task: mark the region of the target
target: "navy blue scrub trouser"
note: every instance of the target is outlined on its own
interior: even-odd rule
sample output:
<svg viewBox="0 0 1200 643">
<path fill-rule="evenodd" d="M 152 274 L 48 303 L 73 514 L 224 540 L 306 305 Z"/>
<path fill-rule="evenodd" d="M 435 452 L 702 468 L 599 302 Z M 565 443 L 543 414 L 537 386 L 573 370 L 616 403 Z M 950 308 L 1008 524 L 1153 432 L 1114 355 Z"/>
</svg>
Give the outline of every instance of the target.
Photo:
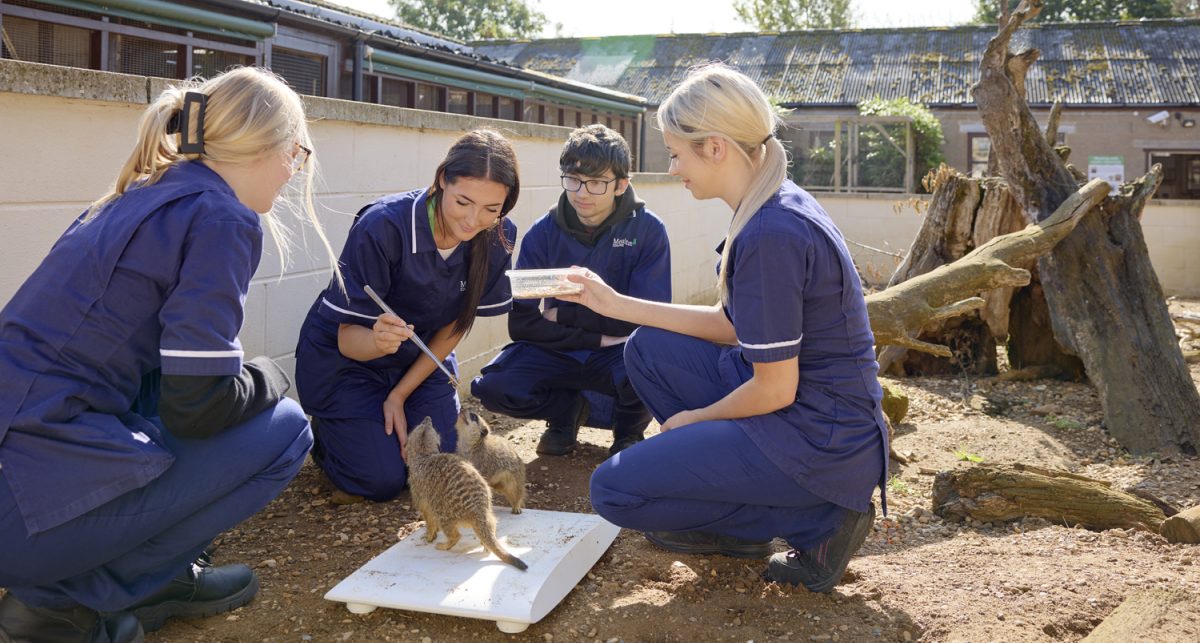
<svg viewBox="0 0 1200 643">
<path fill-rule="evenodd" d="M 166 446 L 177 458 L 168 470 L 146 486 L 130 492 L 60 526 L 29 536 L 7 483 L 0 475 L 0 584 L 27 605 L 55 608 L 81 605 L 100 611 L 119 611 L 155 593 L 191 564 L 214 538 L 257 512 L 283 491 L 301 467 L 312 443 L 309 425 L 298 403 L 286 398 L 277 405 L 242 424 L 207 439 L 180 439 L 162 430 Z"/>
<path fill-rule="evenodd" d="M 472 382 L 471 391 L 488 410 L 518 418 L 547 420 L 551 426 L 572 426 L 576 418 L 581 391 L 590 390 L 616 397 L 613 415 L 614 435 L 619 436 L 641 433 L 651 421 L 650 413 L 630 383 L 622 358 L 622 347 L 616 346 L 593 351 L 585 363 L 569 355 L 525 342 L 517 342 L 507 347 L 481 371 L 481 375 Z"/>
<path fill-rule="evenodd" d="M 381 405 L 393 387 L 381 385 L 374 399 L 362 403 L 368 408 L 379 413 L 378 417 L 370 419 L 350 417 L 334 418 L 321 416 L 313 419 L 317 444 L 313 451 L 313 458 L 338 489 L 376 501 L 386 501 L 398 496 L 407 484 L 407 467 L 402 457 L 397 436 L 385 434 Z M 447 384 L 447 380 L 436 372 L 409 395 L 405 405 L 405 415 L 410 433 L 428 416 L 441 438 L 440 448 L 443 453 L 454 453 L 457 439 L 455 425 L 460 406 L 456 390 Z"/>
<path fill-rule="evenodd" d="M 702 531 L 761 541 L 782 537 L 794 548 L 808 548 L 830 537 L 844 518 L 845 510 L 811 493 L 776 467 L 733 420 L 719 420 L 692 424 L 659 434 L 623 451 L 602 463 L 591 477 L 591 501 L 597 513 L 617 526 L 644 531 Z M 681 411 L 704 407 L 724 397 L 732 390 L 722 381 L 717 366 L 722 348 L 710 342 L 650 327 L 638 329 L 626 344 L 625 361 L 633 385 L 660 423 Z"/>
</svg>

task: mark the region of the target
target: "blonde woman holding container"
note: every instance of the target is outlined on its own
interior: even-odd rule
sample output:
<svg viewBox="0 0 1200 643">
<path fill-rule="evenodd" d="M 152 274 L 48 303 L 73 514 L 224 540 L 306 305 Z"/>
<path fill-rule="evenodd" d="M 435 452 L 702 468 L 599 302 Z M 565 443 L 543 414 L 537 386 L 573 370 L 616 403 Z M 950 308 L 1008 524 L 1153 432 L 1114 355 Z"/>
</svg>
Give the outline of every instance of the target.
<svg viewBox="0 0 1200 643">
<path fill-rule="evenodd" d="M 786 154 L 774 134 L 779 120 L 760 88 L 744 75 L 720 64 L 694 70 L 663 104 L 657 115 L 671 159 L 670 170 L 697 199 L 720 198 L 733 210 L 733 220 L 720 250 L 719 303 L 710 307 L 664 304 L 621 296 L 594 276 L 571 278 L 585 284 L 583 293 L 562 298 L 586 305 L 601 314 L 643 326 L 628 340 L 624 359 L 634 387 L 661 424 L 662 433 L 610 458 L 592 475 L 591 496 L 596 512 L 617 525 L 642 531 L 653 544 L 674 552 L 768 558 L 766 578 L 826 593 L 840 581 L 849 559 L 868 535 L 874 518 L 873 489 L 885 482 L 887 446 L 873 342 L 860 283 L 841 233 L 812 196 L 786 179 Z M 791 551 L 771 555 L 774 537 L 786 539 Z"/>
<path fill-rule="evenodd" d="M 313 440 L 301 407 L 283 396 L 290 385 L 282 370 L 268 358 L 244 360 L 238 337 L 249 283 L 262 255 L 263 225 L 276 226 L 270 212 L 283 186 L 299 173 L 306 174 L 305 213 L 324 241 L 311 207 L 311 143 L 300 98 L 271 72 L 242 67 L 190 88 L 168 89 L 144 112 L 135 147 L 112 189 L 72 225 L 0 313 L 0 514 L 0 584 L 8 589 L 0 604 L 0 639 L 44 641 L 135 641 L 173 617 L 209 616 L 244 605 L 258 592 L 258 577 L 245 565 L 213 566 L 205 550 L 213 538 L 266 506 L 299 471 Z"/>
</svg>

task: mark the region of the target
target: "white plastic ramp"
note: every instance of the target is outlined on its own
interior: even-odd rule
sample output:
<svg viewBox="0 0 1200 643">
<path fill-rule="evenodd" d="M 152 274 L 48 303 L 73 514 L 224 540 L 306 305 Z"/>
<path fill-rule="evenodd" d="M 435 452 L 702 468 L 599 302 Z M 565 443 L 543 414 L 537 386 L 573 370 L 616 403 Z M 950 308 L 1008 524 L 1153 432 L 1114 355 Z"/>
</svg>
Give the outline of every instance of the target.
<svg viewBox="0 0 1200 643">
<path fill-rule="evenodd" d="M 506 507 L 496 506 L 497 535 L 503 547 L 528 564 L 526 572 L 514 568 L 482 548 L 471 529 L 461 529 L 462 538 L 451 551 L 437 550 L 435 544 L 446 541 L 443 533 L 435 543 L 426 543 L 423 527 L 383 552 L 331 589 L 324 598 L 345 603 L 352 613 L 367 613 L 381 607 L 491 620 L 505 633 L 518 633 L 544 618 L 584 576 L 614 540 L 620 528 L 595 515 L 525 509 L 521 514 L 511 514 Z"/>
</svg>

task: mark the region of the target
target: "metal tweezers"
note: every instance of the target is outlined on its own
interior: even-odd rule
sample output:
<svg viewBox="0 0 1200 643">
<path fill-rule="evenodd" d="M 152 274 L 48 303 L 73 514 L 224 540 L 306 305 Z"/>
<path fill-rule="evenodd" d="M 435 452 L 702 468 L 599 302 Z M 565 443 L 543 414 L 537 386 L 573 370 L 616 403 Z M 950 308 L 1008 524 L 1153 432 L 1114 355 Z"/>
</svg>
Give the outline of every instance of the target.
<svg viewBox="0 0 1200 643">
<path fill-rule="evenodd" d="M 428 356 L 449 379 L 449 383 L 456 388 L 459 386 L 459 381 L 445 366 L 419 337 L 414 331 L 410 339 L 416 346 Z M 369 285 L 364 285 L 364 291 L 384 312 L 399 317 Z"/>
</svg>

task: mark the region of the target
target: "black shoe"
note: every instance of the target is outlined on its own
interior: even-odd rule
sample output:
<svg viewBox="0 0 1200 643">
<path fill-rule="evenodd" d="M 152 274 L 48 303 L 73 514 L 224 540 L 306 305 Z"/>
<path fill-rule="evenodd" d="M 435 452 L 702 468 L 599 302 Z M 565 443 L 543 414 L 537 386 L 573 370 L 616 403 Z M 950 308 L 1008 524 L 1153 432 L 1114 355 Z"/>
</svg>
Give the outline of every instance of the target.
<svg viewBox="0 0 1200 643">
<path fill-rule="evenodd" d="M 258 576 L 247 566 L 238 564 L 213 567 L 191 566 L 160 591 L 129 609 L 140 621 L 146 632 L 152 632 L 162 627 L 167 619 L 175 617 L 192 618 L 206 617 L 229 611 L 246 604 L 255 596 L 259 588 Z"/>
<path fill-rule="evenodd" d="M 636 435 L 627 435 L 620 437 L 614 437 L 614 441 L 609 450 L 609 455 L 612 456 L 640 442 L 644 439 L 644 435 L 640 433 Z"/>
<path fill-rule="evenodd" d="M 0 641 L 47 643 L 139 643 L 144 640 L 143 628 L 135 616 L 127 611 L 101 615 L 95 611 L 82 606 L 58 609 L 30 607 L 11 594 L 6 594 L 0 601 Z"/>
<path fill-rule="evenodd" d="M 794 550 L 773 555 L 768 563 L 767 580 L 795 585 L 802 584 L 812 592 L 821 593 L 831 591 L 841 580 L 851 557 L 863 543 L 871 529 L 875 516 L 875 510 L 872 503 L 867 512 L 863 513 L 848 510 L 843 524 L 833 536 L 819 545 L 807 550 Z"/>
<path fill-rule="evenodd" d="M 540 455 L 560 456 L 567 455 L 577 446 L 577 439 L 578 429 L 587 419 L 590 413 L 590 406 L 585 398 L 578 396 L 578 408 L 574 424 L 569 426 L 563 425 L 549 426 L 541 437 L 536 448 L 536 453 Z"/>
<path fill-rule="evenodd" d="M 771 541 L 755 541 L 700 531 L 658 531 L 656 532 L 644 532 L 645 537 L 652 543 L 659 547 L 672 552 L 694 554 L 719 554 L 740 558 L 764 558 L 772 554 Z"/>
</svg>

